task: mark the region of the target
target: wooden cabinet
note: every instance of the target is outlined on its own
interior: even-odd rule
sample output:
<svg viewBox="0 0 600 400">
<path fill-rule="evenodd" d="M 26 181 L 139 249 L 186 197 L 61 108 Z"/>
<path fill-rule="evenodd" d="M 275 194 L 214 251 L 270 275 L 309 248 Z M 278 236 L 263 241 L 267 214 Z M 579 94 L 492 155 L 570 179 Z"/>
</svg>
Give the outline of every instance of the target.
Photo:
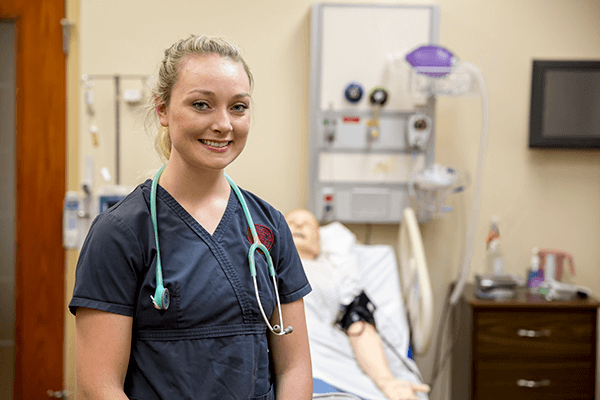
<svg viewBox="0 0 600 400">
<path fill-rule="evenodd" d="M 467 285 L 460 301 L 454 311 L 453 328 L 455 342 L 452 352 L 452 400 L 518 400 L 522 399 L 533 400 L 589 400 L 595 398 L 596 357 L 597 345 L 597 310 L 600 304 L 594 299 L 548 302 L 540 295 L 528 294 L 525 289 L 519 289 L 516 299 L 497 301 L 476 299 L 472 285 Z"/>
</svg>

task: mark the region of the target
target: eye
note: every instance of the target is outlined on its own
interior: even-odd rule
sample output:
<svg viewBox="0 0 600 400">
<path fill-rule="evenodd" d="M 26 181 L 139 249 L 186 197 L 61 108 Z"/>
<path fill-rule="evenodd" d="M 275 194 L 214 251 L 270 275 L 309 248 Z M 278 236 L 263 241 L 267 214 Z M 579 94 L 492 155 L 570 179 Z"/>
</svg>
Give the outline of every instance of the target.
<svg viewBox="0 0 600 400">
<path fill-rule="evenodd" d="M 232 110 L 236 112 L 243 113 L 250 108 L 249 107 L 249 106 L 243 103 L 237 103 L 239 104 L 235 104 L 232 108 Z"/>
<path fill-rule="evenodd" d="M 205 101 L 196 101 L 192 103 L 192 106 L 198 110 L 205 110 L 209 108 L 209 104 Z"/>
</svg>

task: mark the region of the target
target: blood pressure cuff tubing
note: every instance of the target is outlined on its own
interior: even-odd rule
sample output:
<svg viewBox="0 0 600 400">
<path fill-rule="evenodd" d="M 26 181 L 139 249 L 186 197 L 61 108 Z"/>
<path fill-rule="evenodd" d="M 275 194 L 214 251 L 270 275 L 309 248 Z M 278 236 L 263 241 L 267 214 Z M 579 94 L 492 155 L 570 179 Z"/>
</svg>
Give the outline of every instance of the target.
<svg viewBox="0 0 600 400">
<path fill-rule="evenodd" d="M 349 305 L 343 306 L 340 309 L 336 323 L 345 333 L 352 324 L 360 321 L 364 321 L 374 326 L 375 326 L 375 322 L 373 314 L 376 308 L 363 290 L 359 295 L 358 294 Z"/>
</svg>

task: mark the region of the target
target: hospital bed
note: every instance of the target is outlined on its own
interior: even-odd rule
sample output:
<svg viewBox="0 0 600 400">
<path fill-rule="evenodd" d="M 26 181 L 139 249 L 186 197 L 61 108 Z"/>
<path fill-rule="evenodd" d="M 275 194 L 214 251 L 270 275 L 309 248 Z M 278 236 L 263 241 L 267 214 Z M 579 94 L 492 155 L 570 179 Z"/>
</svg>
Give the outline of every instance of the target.
<svg viewBox="0 0 600 400">
<path fill-rule="evenodd" d="M 385 245 L 370 245 L 354 244 L 352 251 L 356 252 L 358 272 L 363 289 L 377 308 L 374 313 L 378 331 L 382 339 L 390 367 L 396 378 L 422 384 L 422 379 L 417 366 L 409 354 L 411 350 L 410 324 L 401 289 L 401 285 L 395 253 L 392 247 Z M 334 387 L 365 399 L 375 400 L 386 399 L 370 379 L 360 368 L 356 362 L 348 337 L 337 327 L 317 319 L 311 319 L 307 314 L 314 377 L 329 384 Z M 315 399 L 355 399 L 358 398 L 338 393 L 323 394 L 329 390 L 314 385 Z M 333 234 L 323 235 L 324 226 L 321 230 L 321 251 L 331 250 L 328 246 L 335 246 L 335 240 L 327 240 Z M 335 229 L 348 230 L 340 223 Z M 419 399 L 427 399 L 427 394 L 419 394 Z"/>
</svg>

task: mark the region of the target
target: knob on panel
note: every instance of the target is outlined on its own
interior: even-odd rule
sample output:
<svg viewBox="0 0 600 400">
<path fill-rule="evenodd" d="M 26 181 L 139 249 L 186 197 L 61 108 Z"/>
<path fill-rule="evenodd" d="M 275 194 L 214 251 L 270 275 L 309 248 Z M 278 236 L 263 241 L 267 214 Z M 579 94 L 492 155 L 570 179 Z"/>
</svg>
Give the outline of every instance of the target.
<svg viewBox="0 0 600 400">
<path fill-rule="evenodd" d="M 346 88 L 344 93 L 345 97 L 348 101 L 352 103 L 356 103 L 361 100 L 362 97 L 364 92 L 363 88 L 360 84 L 353 82 L 349 84 L 348 84 Z"/>
<path fill-rule="evenodd" d="M 369 99 L 372 105 L 383 106 L 386 102 L 388 98 L 388 93 L 386 89 L 382 88 L 375 88 L 371 91 Z"/>
</svg>

